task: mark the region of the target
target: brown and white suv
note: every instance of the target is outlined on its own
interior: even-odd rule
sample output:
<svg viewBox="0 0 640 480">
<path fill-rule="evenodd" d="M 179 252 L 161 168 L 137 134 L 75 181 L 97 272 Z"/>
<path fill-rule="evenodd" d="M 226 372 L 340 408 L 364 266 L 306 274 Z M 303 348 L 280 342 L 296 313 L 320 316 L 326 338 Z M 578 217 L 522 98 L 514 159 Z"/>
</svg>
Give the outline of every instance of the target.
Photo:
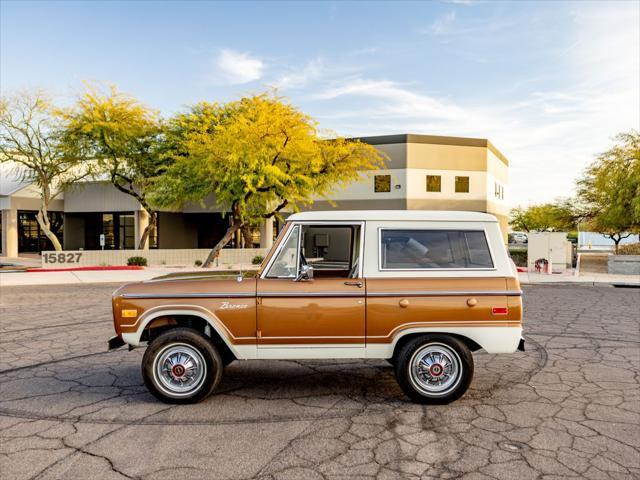
<svg viewBox="0 0 640 480">
<path fill-rule="evenodd" d="M 471 352 L 482 348 L 491 353 L 511 353 L 523 348 L 521 291 L 515 267 L 507 255 L 498 223 L 492 215 L 471 212 L 417 211 L 341 211 L 292 214 L 255 277 L 221 277 L 217 271 L 174 275 L 124 286 L 113 294 L 113 308 L 116 336 L 109 341 L 110 348 L 149 343 L 142 362 L 143 379 L 151 392 L 161 400 L 174 403 L 198 402 L 214 391 L 221 378 L 224 366 L 235 360 L 264 359 L 385 359 L 394 365 L 397 379 L 404 392 L 414 401 L 422 403 L 446 403 L 463 396 L 473 377 L 473 358 Z"/>
</svg>

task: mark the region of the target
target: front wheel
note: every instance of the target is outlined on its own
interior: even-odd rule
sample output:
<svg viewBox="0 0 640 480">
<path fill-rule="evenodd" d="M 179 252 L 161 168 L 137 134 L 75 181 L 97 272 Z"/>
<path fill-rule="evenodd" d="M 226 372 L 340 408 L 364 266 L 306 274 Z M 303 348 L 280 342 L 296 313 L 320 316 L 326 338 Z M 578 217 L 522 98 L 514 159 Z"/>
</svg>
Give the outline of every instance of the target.
<svg viewBox="0 0 640 480">
<path fill-rule="evenodd" d="M 175 328 L 162 333 L 150 343 L 145 352 L 142 362 L 142 373 L 145 384 L 151 393 L 160 400 L 166 403 L 197 403 L 210 394 L 220 382 L 223 369 L 223 363 L 219 353 L 214 345 L 206 338 L 196 330 L 188 328 Z"/>
<path fill-rule="evenodd" d="M 467 390 L 473 377 L 474 366 L 472 354 L 466 345 L 456 338 L 446 335 L 425 335 L 409 341 L 402 347 L 398 355 L 395 367 L 397 380 L 404 393 L 415 402 L 425 404 L 444 404 L 449 403 L 461 397 Z"/>
</svg>

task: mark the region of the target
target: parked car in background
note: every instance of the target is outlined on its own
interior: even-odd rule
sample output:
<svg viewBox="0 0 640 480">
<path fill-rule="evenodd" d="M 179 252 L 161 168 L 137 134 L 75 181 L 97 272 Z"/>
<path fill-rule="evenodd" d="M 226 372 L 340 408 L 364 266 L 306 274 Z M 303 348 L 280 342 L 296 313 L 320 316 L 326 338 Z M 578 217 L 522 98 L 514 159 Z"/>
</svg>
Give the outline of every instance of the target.
<svg viewBox="0 0 640 480">
<path fill-rule="evenodd" d="M 513 243 L 516 243 L 525 244 L 528 242 L 528 238 L 526 234 L 519 232 L 515 232 L 517 233 L 512 233 L 511 236 Z"/>
<path fill-rule="evenodd" d="M 109 342 L 109 347 L 148 345 L 142 361 L 142 374 L 148 389 L 162 401 L 176 403 L 198 402 L 214 391 L 221 378 L 224 366 L 235 360 L 262 359 L 387 359 L 394 367 L 398 383 L 409 398 L 420 403 L 447 403 L 462 396 L 472 381 L 474 366 L 472 352 L 481 349 L 494 354 L 523 350 L 521 291 L 515 267 L 508 256 L 496 217 L 484 213 L 432 211 L 336 211 L 299 213 L 290 216 L 275 245 L 263 261 L 256 277 L 216 277 L 214 272 L 173 275 L 124 286 L 113 294 L 113 310 L 116 335 Z"/>
</svg>

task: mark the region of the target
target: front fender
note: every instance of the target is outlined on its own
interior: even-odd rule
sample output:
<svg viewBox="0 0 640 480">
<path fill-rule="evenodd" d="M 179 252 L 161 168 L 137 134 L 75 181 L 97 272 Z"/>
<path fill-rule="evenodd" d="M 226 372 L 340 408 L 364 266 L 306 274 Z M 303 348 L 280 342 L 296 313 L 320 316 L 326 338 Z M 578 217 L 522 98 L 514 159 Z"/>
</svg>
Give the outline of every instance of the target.
<svg viewBox="0 0 640 480">
<path fill-rule="evenodd" d="M 138 325 L 135 332 L 122 333 L 122 340 L 126 343 L 133 346 L 139 346 L 141 340 L 142 334 L 150 322 L 158 318 L 169 316 L 173 317 L 188 316 L 195 316 L 205 320 L 212 329 L 227 346 L 238 359 L 247 358 L 247 348 L 255 350 L 255 345 L 235 345 L 233 341 L 235 338 L 233 335 L 214 313 L 203 307 L 192 305 L 163 305 L 163 306 L 151 308 L 143 313 L 140 317 L 137 323 Z"/>
</svg>

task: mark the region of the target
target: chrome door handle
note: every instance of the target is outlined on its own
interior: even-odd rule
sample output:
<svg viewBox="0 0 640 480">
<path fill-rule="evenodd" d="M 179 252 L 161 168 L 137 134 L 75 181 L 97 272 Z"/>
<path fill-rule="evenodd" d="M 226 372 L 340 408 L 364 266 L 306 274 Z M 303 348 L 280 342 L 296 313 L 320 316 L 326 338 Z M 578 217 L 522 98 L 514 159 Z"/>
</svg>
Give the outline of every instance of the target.
<svg viewBox="0 0 640 480">
<path fill-rule="evenodd" d="M 363 282 L 357 281 L 346 281 L 345 280 L 344 285 L 353 286 L 357 286 L 358 288 L 362 288 L 363 286 Z"/>
</svg>

